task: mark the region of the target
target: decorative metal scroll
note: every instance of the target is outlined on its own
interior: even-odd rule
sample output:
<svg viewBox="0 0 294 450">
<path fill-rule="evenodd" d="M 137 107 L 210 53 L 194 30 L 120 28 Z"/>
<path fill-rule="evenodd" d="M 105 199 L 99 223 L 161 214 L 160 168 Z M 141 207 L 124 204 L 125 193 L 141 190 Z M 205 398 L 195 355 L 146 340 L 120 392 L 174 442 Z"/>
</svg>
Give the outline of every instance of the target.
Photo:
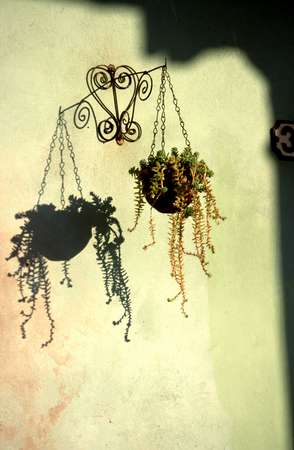
<svg viewBox="0 0 294 450">
<path fill-rule="evenodd" d="M 271 136 L 271 142 L 272 150 L 275 152 L 279 159 L 286 160 L 290 160 L 294 161 L 294 122 L 285 120 L 277 120 L 274 125 L 270 130 Z"/>
<path fill-rule="evenodd" d="M 134 120 L 135 110 L 137 99 L 144 101 L 148 99 L 152 91 L 153 85 L 153 81 L 149 73 L 151 71 L 136 72 L 130 66 L 124 65 L 116 67 L 113 65 L 99 65 L 89 69 L 86 76 L 86 80 L 90 95 L 82 99 L 79 103 L 75 104 L 74 123 L 77 128 L 82 129 L 88 125 L 91 115 L 95 123 L 97 139 L 101 142 L 105 143 L 115 139 L 118 145 L 122 145 L 124 141 L 131 142 L 137 141 L 141 136 L 142 132 L 141 127 L 138 122 Z M 105 112 L 108 115 L 102 121 L 98 121 L 95 110 L 89 99 L 94 99 Z M 101 98 L 103 91 L 112 89 L 113 105 L 113 109 L 107 106 Z M 131 91 L 127 104 L 121 107 L 119 104 L 119 91 L 128 89 Z"/>
</svg>

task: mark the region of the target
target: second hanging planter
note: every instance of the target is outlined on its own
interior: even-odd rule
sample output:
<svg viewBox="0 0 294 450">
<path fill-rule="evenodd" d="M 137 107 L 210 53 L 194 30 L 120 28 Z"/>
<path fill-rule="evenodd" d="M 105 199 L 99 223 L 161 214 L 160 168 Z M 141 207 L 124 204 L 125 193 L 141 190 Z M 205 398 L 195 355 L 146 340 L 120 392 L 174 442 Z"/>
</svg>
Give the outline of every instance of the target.
<svg viewBox="0 0 294 450">
<path fill-rule="evenodd" d="M 169 258 L 171 269 L 171 274 L 179 286 L 179 291 L 169 302 L 182 295 L 181 309 L 184 315 L 187 316 L 184 305 L 187 301 L 184 272 L 184 256 L 189 255 L 197 257 L 206 275 L 210 276 L 207 266 L 208 264 L 206 250 L 215 251 L 211 239 L 212 220 L 217 224 L 224 220 L 217 206 L 210 182 L 213 173 L 204 161 L 199 159 L 199 154 L 192 151 L 191 147 L 171 81 L 170 76 L 165 66 L 162 71 L 160 90 L 157 103 L 153 134 L 153 139 L 149 156 L 145 159 L 140 161 L 138 167 L 133 167 L 128 171 L 135 178 L 135 221 L 133 227 L 128 230 L 132 231 L 136 228 L 146 200 L 151 207 L 150 212 L 149 228 L 151 236 L 151 242 L 143 247 L 146 249 L 155 243 L 155 226 L 152 214 L 153 209 L 169 215 Z M 166 80 L 169 86 L 185 143 L 184 149 L 180 152 L 176 147 L 172 148 L 170 152 L 165 152 L 165 104 Z M 193 237 L 194 251 L 187 251 L 184 246 L 184 230 L 185 222 L 190 216 L 192 219 Z M 159 150 L 155 151 L 156 141 L 159 125 L 161 132 L 161 145 Z"/>
</svg>

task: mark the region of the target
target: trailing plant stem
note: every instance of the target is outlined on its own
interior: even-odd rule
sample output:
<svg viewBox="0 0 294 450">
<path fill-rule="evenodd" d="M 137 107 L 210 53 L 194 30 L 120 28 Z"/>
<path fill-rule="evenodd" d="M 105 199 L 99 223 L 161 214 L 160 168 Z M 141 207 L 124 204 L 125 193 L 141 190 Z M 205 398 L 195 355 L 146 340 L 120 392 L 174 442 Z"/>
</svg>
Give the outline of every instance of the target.
<svg viewBox="0 0 294 450">
<path fill-rule="evenodd" d="M 187 299 L 185 288 L 184 273 L 184 262 L 183 258 L 184 254 L 184 245 L 183 241 L 184 237 L 184 224 L 185 220 L 183 212 L 170 216 L 170 226 L 169 249 L 169 255 L 171 267 L 171 273 L 178 285 L 180 290 L 174 297 L 168 299 L 169 302 L 174 301 L 181 293 L 182 299 L 181 306 L 181 310 L 184 316 L 189 317 L 185 311 L 185 304 L 188 300 Z"/>
<path fill-rule="evenodd" d="M 155 244 L 156 243 L 155 238 L 155 221 L 154 223 L 152 212 L 153 212 L 153 208 L 151 206 L 150 210 L 149 225 L 149 230 L 151 238 L 151 242 L 150 243 L 143 246 L 143 249 L 146 250 L 151 246 Z"/>
<path fill-rule="evenodd" d="M 142 190 L 142 183 L 138 176 L 135 176 L 135 186 L 134 188 L 135 192 L 134 196 L 135 210 L 135 218 L 134 225 L 128 229 L 129 232 L 133 232 L 137 226 L 138 224 L 139 219 L 143 210 L 145 202 Z"/>
</svg>

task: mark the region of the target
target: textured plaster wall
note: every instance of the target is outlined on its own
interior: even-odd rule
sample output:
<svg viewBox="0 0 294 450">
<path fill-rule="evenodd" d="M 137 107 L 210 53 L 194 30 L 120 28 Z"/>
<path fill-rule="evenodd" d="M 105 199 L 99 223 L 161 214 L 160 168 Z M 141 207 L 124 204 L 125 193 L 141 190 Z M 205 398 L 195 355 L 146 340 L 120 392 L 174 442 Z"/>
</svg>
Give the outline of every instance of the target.
<svg viewBox="0 0 294 450">
<path fill-rule="evenodd" d="M 271 121 L 267 82 L 239 51 L 228 49 L 205 52 L 188 64 L 178 65 L 170 63 L 169 67 L 192 143 L 215 172 L 214 188 L 221 210 L 229 219 L 213 233 L 217 252 L 211 259 L 212 278 L 208 281 L 195 261 L 188 259 L 185 266 L 189 298 L 187 320 L 181 315 L 179 302 L 168 304 L 165 299 L 177 291 L 170 274 L 167 253 L 167 218 L 156 214 L 157 244 L 146 253 L 141 249 L 148 239 L 146 211 L 136 232 L 131 235 L 126 232 L 133 219 L 132 181 L 127 173 L 129 167 L 149 153 L 159 72 L 154 73 L 155 89 L 151 99 L 138 107 L 138 119 L 143 128 L 142 140 L 119 147 L 112 143 L 104 145 L 96 143 L 93 126 L 78 132 L 72 125 L 70 111 L 67 115 L 85 192 L 93 190 L 103 197 L 111 195 L 126 238 L 123 248 L 123 263 L 129 274 L 133 300 L 133 324 L 128 345 L 123 340 L 123 326 L 113 327 L 111 322 L 120 316 L 121 305 L 107 305 L 101 276 L 91 244 L 71 262 L 74 288 L 67 289 L 59 284 L 61 273 L 60 264 L 50 263 L 53 313 L 56 321 L 55 341 L 42 351 L 39 344 L 47 337 L 48 323 L 40 306 L 29 326 L 27 340 L 20 339 L 20 306 L 14 280 L 5 276 L 14 264 L 4 260 L 10 249 L 10 237 L 18 231 L 19 223 L 13 219 L 15 212 L 29 209 L 35 202 L 59 105 L 67 106 L 86 94 L 85 74 L 89 67 L 102 63 L 128 64 L 140 70 L 161 64 L 165 55 L 150 56 L 145 53 L 144 22 L 140 9 L 128 7 L 100 7 L 85 3 L 2 0 L 0 7 L 0 96 L 1 270 L 1 297 L 0 450 L 175 450 L 289 450 L 288 410 L 280 287 L 275 173 L 272 160 L 265 153 Z M 181 147 L 182 141 L 175 115 L 168 107 L 168 145 Z M 55 163 L 44 200 L 58 202 L 59 178 Z M 67 193 L 73 192 L 74 183 L 67 177 Z M 187 229 L 187 242 L 192 236 Z"/>
</svg>

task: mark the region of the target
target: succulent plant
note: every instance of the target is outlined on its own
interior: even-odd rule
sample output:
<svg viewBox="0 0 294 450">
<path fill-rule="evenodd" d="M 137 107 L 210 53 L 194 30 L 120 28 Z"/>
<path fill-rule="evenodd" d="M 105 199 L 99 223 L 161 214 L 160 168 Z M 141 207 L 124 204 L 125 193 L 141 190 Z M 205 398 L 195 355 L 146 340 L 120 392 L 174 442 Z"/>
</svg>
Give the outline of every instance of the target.
<svg viewBox="0 0 294 450">
<path fill-rule="evenodd" d="M 197 257 L 205 274 L 210 277 L 207 267 L 207 249 L 214 253 L 214 247 L 211 241 L 211 221 L 218 223 L 225 219 L 220 214 L 210 183 L 213 173 L 203 159 L 199 160 L 199 154 L 186 147 L 181 153 L 174 146 L 168 154 L 161 150 L 150 154 L 147 160 L 141 160 L 138 167 L 133 167 L 128 171 L 135 178 L 135 219 L 133 227 L 128 230 L 133 231 L 137 225 L 145 204 L 145 199 L 151 206 L 151 211 L 149 223 L 149 228 L 152 240 L 150 244 L 144 246 L 145 250 L 155 243 L 155 226 L 152 214 L 153 208 L 163 213 L 169 214 L 169 257 L 171 268 L 171 274 L 179 286 L 179 292 L 170 301 L 176 298 L 181 294 L 182 298 L 181 308 L 184 315 L 187 316 L 184 306 L 187 300 L 184 277 L 184 254 L 191 255 Z M 185 222 L 190 216 L 192 219 L 194 252 L 185 251 L 183 238 Z"/>
</svg>

